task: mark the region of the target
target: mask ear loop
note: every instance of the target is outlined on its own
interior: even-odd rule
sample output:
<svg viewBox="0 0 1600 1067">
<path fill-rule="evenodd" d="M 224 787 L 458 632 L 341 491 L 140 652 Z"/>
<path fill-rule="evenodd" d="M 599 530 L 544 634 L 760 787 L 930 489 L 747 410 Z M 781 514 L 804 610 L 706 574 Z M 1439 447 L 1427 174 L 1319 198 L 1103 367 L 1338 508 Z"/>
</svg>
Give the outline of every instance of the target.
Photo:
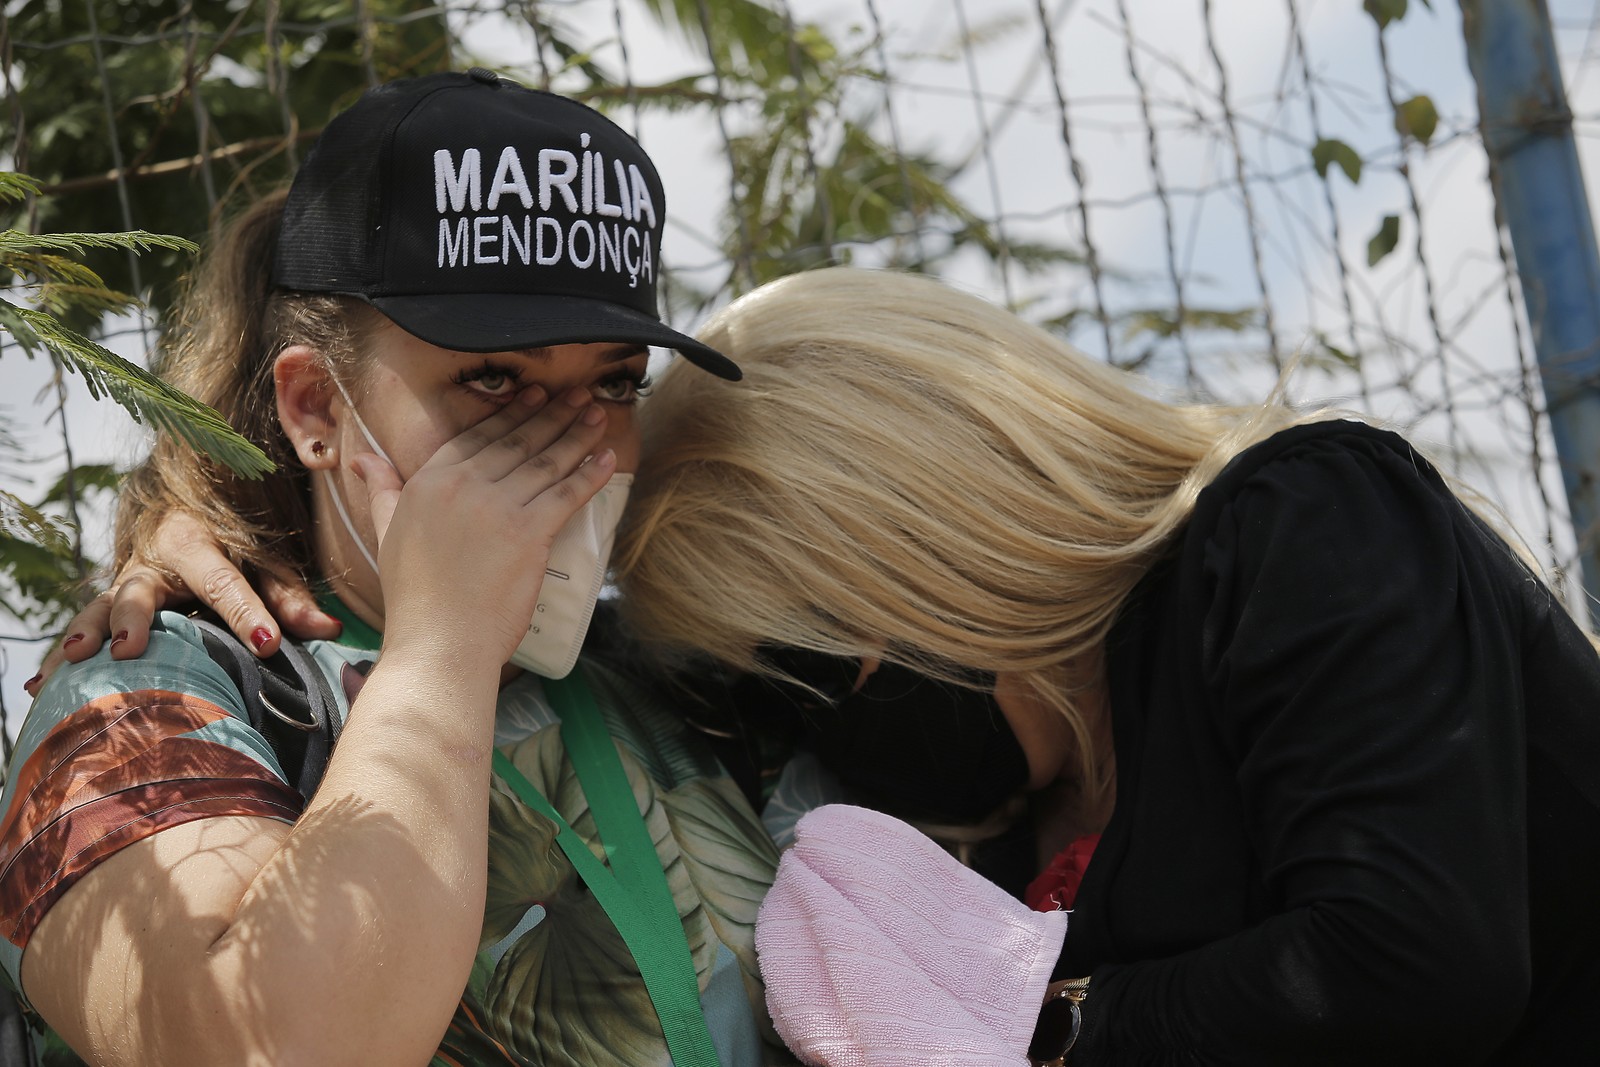
<svg viewBox="0 0 1600 1067">
<path fill-rule="evenodd" d="M 374 574 L 380 574 L 377 561 L 363 539 L 357 532 L 348 513 L 339 490 L 335 481 L 329 472 L 321 471 L 325 480 L 337 513 L 346 530 Z"/>
<path fill-rule="evenodd" d="M 329 471 L 324 470 L 320 472 L 324 477 L 337 513 L 347 532 L 373 573 L 381 577 L 377 561 L 364 539 L 356 531 L 335 480 Z M 361 418 L 350 395 L 330 365 L 329 377 L 344 400 L 350 413 L 363 437 L 376 454 L 394 467 L 393 461 L 375 439 Z"/>
<path fill-rule="evenodd" d="M 378 455 L 392 466 L 396 466 L 385 451 L 378 443 L 361 418 L 352 398 L 339 378 L 330 367 L 329 375 L 339 393 L 344 400 L 359 430 L 367 443 L 374 451 Z"/>
</svg>

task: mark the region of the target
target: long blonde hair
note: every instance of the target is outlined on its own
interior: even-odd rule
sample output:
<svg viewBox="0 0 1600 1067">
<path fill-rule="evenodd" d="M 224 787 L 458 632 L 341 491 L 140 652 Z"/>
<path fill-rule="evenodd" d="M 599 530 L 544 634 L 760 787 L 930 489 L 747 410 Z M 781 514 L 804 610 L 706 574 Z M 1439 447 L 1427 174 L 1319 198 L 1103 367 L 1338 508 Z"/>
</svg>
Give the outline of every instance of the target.
<svg viewBox="0 0 1600 1067">
<path fill-rule="evenodd" d="M 1103 642 L 1124 601 L 1185 523 L 1198 492 L 1240 449 L 1301 418 L 1277 403 L 1249 409 L 1174 405 L 1152 397 L 1139 379 L 1092 359 L 1005 311 L 925 277 L 834 267 L 780 279 L 735 302 L 711 320 L 702 338 L 740 363 L 746 377 L 737 384 L 670 367 L 643 408 L 645 447 L 614 557 L 623 621 L 646 648 L 665 654 L 699 652 L 744 670 L 769 671 L 758 650 L 775 644 L 847 656 L 877 655 L 956 681 L 962 668 L 1017 675 L 1040 700 L 1065 716 L 1077 736 L 1082 784 L 1091 797 L 1103 790 L 1105 738 L 1092 728 L 1075 695 L 1099 675 Z"/>
</svg>

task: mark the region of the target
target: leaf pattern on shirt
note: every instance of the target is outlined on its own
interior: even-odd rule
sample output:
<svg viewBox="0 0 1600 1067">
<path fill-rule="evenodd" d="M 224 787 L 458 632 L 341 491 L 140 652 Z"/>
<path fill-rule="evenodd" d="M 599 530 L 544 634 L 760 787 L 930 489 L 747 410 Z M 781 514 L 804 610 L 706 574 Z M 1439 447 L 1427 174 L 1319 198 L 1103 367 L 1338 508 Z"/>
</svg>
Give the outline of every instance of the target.
<svg viewBox="0 0 1600 1067">
<path fill-rule="evenodd" d="M 501 960 L 488 981 L 484 1003 L 493 1030 L 523 1056 L 544 1064 L 582 1064 L 586 1067 L 645 1067 L 669 1064 L 656 1015 L 626 943 L 555 842 L 555 825 L 497 785 L 490 802 L 490 848 L 497 858 L 489 877 L 484 944 L 507 937 L 535 903 L 545 908 L 545 918 L 521 936 Z M 675 819 L 667 806 L 676 799 L 659 791 L 625 746 L 619 756 L 661 862 L 685 932 L 702 989 L 708 981 L 723 937 L 739 961 L 753 960 L 753 918 L 747 886 L 772 877 L 771 846 L 746 846 L 758 860 L 743 870 L 730 853 L 730 843 L 747 837 L 749 823 L 697 781 L 680 789 L 703 797 L 685 801 L 686 814 Z M 515 765 L 587 841 L 597 838 L 593 817 L 556 729 L 546 729 L 506 750 Z M 722 858 L 709 863 L 704 855 L 691 864 L 679 842 L 683 840 L 695 852 L 717 852 Z M 725 877 L 728 885 L 710 885 Z"/>
<path fill-rule="evenodd" d="M 692 846 L 682 853 L 682 863 L 718 939 L 729 948 L 739 963 L 747 993 L 755 1004 L 765 1004 L 765 991 L 759 975 L 754 942 L 757 911 L 775 875 L 779 853 L 761 823 L 743 799 L 736 785 L 728 778 L 702 778 L 658 795 L 675 838 Z M 782 1047 L 764 1011 L 757 1014 L 767 1043 Z"/>
</svg>

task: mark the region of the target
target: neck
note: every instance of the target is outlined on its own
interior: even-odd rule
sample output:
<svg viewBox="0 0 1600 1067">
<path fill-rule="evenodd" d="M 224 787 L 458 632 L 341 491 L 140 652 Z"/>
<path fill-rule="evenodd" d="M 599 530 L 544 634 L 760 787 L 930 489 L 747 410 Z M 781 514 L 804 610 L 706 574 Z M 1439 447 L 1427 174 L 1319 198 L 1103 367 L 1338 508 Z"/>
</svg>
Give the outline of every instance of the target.
<svg viewBox="0 0 1600 1067">
<path fill-rule="evenodd" d="M 317 563 L 326 584 L 351 613 L 380 633 L 385 629 L 382 590 L 379 577 L 338 516 L 326 478 L 317 476 L 313 481 L 314 536 Z M 340 478 L 341 472 L 328 472 L 327 478 Z"/>
</svg>

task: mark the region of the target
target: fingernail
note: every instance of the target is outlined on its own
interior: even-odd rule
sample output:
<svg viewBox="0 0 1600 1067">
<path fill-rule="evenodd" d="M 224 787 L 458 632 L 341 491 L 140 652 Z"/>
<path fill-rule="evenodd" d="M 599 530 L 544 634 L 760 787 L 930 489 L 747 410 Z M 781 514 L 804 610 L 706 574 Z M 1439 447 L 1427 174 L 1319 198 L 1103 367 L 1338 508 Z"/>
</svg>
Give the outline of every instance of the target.
<svg viewBox="0 0 1600 1067">
<path fill-rule="evenodd" d="M 74 633 L 64 640 L 62 648 L 65 648 L 83 640 L 85 635 L 81 633 Z"/>
<path fill-rule="evenodd" d="M 32 695 L 33 689 L 42 681 L 42 674 L 36 674 L 23 684 L 23 688 Z"/>
<path fill-rule="evenodd" d="M 110 644 L 113 648 L 118 644 L 128 639 L 128 631 L 122 630 L 115 634 Z"/>
<path fill-rule="evenodd" d="M 543 403 L 548 397 L 543 387 L 532 385 L 519 392 L 517 397 L 518 401 L 527 407 L 535 407 Z"/>
<path fill-rule="evenodd" d="M 256 651 L 259 652 L 270 642 L 273 636 L 271 630 L 263 626 L 259 626 L 251 631 L 249 639 Z"/>
<path fill-rule="evenodd" d="M 336 636 L 342 635 L 344 626 L 341 620 L 329 616 L 328 618 L 331 620 L 336 630 Z"/>
<path fill-rule="evenodd" d="M 581 407 L 592 402 L 594 396 L 587 390 L 575 388 L 566 393 L 564 399 L 568 406 L 575 408 Z"/>
<path fill-rule="evenodd" d="M 605 419 L 605 411 L 598 405 L 593 405 L 585 411 L 581 417 L 582 422 L 589 425 L 596 425 Z"/>
</svg>

